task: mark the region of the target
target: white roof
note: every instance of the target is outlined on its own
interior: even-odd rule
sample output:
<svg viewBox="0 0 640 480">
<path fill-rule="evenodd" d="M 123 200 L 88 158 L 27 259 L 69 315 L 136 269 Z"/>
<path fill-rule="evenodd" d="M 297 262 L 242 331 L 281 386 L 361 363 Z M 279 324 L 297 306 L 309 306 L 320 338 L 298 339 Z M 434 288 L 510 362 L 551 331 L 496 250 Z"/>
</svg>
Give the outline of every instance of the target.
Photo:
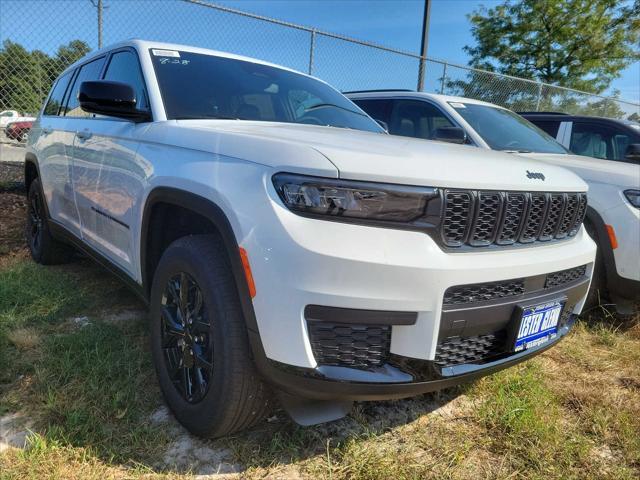
<svg viewBox="0 0 640 480">
<path fill-rule="evenodd" d="M 372 97 L 389 97 L 400 98 L 405 97 L 410 98 L 423 97 L 431 99 L 438 102 L 457 102 L 471 104 L 475 104 L 501 108 L 500 106 L 487 102 L 470 98 L 464 97 L 445 95 L 433 93 L 412 91 L 404 91 L 400 90 L 396 91 L 386 90 L 381 91 L 366 91 L 361 92 L 347 93 L 347 97 L 361 98 Z"/>
<path fill-rule="evenodd" d="M 160 42 L 138 39 L 131 39 L 112 44 L 104 47 L 102 49 L 91 52 L 68 67 L 65 71 L 72 69 L 90 59 L 101 55 L 118 48 L 129 46 L 134 48 L 139 52 L 145 52 L 152 48 L 168 50 L 177 50 L 187 52 L 203 54 L 246 61 L 249 62 L 273 67 L 308 76 L 307 74 L 279 65 L 253 58 L 215 50 L 179 44 Z"/>
</svg>

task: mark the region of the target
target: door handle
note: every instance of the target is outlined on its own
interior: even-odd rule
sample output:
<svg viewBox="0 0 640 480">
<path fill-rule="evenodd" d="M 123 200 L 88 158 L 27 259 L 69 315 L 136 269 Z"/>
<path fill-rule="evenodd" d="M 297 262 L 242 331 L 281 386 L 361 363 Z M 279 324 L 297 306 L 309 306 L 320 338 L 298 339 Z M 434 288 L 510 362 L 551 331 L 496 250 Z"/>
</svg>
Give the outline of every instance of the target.
<svg viewBox="0 0 640 480">
<path fill-rule="evenodd" d="M 51 127 L 47 126 L 42 128 L 42 134 L 47 135 L 53 132 L 53 129 Z"/>
<path fill-rule="evenodd" d="M 78 139 L 83 140 L 83 141 L 88 139 L 91 138 L 92 134 L 89 130 L 85 129 L 86 130 L 78 131 L 77 131 L 76 135 Z"/>
</svg>

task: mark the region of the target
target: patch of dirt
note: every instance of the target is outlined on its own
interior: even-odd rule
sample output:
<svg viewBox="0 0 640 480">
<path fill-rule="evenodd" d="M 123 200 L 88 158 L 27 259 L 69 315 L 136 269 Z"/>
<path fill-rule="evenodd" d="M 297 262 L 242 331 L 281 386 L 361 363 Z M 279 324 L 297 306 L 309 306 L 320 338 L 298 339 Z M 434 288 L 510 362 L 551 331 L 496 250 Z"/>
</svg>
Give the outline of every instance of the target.
<svg viewBox="0 0 640 480">
<path fill-rule="evenodd" d="M 10 254 L 26 248 L 24 237 L 24 224 L 26 212 L 26 197 L 21 194 L 4 192 L 0 194 L 0 255 Z"/>
<path fill-rule="evenodd" d="M 24 165 L 20 163 L 0 162 L 0 192 L 7 191 L 21 192 L 24 193 Z"/>
<path fill-rule="evenodd" d="M 218 480 L 230 478 L 238 478 L 238 474 L 244 470 L 242 466 L 233 462 L 233 452 L 226 448 L 215 447 L 212 443 L 192 435 L 180 425 L 165 405 L 153 412 L 149 419 L 152 424 L 161 426 L 166 429 L 174 440 L 169 445 L 163 456 L 162 462 L 158 467 L 164 470 L 168 469 L 180 473 L 193 473 L 200 479 L 214 479 Z"/>
<path fill-rule="evenodd" d="M 12 413 L 7 415 L 0 417 L 0 453 L 11 448 L 16 448 L 21 449 L 25 447 L 27 439 L 32 423 L 30 419 L 19 413 Z"/>
</svg>

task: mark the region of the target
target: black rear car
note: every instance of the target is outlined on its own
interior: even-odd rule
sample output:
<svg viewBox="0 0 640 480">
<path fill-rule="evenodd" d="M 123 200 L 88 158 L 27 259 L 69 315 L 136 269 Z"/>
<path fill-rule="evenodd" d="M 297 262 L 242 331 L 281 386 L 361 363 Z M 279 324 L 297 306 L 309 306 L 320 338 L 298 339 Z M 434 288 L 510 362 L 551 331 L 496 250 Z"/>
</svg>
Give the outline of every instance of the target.
<svg viewBox="0 0 640 480">
<path fill-rule="evenodd" d="M 526 119 L 542 129 L 575 154 L 604 159 L 639 164 L 640 160 L 640 123 L 626 120 L 618 120 L 608 118 L 545 112 L 518 112 Z"/>
</svg>

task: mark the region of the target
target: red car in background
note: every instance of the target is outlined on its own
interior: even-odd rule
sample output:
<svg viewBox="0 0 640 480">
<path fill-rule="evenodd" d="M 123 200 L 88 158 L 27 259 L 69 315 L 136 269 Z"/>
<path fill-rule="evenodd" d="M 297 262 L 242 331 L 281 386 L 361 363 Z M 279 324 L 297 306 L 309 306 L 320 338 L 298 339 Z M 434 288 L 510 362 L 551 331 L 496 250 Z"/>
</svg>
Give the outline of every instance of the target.
<svg viewBox="0 0 640 480">
<path fill-rule="evenodd" d="M 16 140 L 20 142 L 26 141 L 31 128 L 33 124 L 33 121 L 16 121 L 8 124 L 5 129 L 5 134 L 7 138 Z"/>
</svg>

